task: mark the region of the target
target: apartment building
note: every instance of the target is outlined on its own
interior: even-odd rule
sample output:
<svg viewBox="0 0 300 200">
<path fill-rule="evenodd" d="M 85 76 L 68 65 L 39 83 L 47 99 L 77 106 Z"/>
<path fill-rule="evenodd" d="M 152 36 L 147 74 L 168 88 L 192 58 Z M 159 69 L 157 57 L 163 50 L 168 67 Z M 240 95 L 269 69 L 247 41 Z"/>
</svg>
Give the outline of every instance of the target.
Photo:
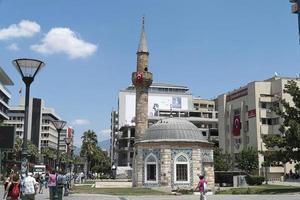
<svg viewBox="0 0 300 200">
<path fill-rule="evenodd" d="M 201 131 L 202 135 L 209 139 L 218 141 L 218 117 L 214 100 L 207 100 L 196 97 L 193 96 L 188 87 L 163 83 L 154 83 L 149 87 L 148 110 L 149 127 L 150 126 L 159 120 L 170 117 L 174 117 L 185 118 L 197 126 Z M 129 86 L 129 87 L 119 92 L 118 107 L 118 111 L 113 111 L 111 117 L 111 160 L 119 166 L 124 166 L 131 167 L 133 159 L 133 152 L 135 133 L 135 90 L 134 86 Z"/>
<path fill-rule="evenodd" d="M 29 102 L 29 117 L 28 121 L 30 125 L 28 127 L 28 140 L 30 140 L 37 146 L 40 151 L 44 147 L 48 147 L 57 150 L 57 144 L 58 134 L 55 128 L 51 122 L 53 120 L 60 120 L 60 117 L 56 113 L 54 109 L 45 107 L 44 102 L 42 99 L 35 98 L 31 98 Z M 4 121 L 5 125 L 16 126 L 16 135 L 21 138 L 23 138 L 24 127 L 25 105 L 25 99 L 21 97 L 19 105 L 11 107 L 7 114 L 9 119 Z M 60 149 L 62 152 L 66 152 L 66 145 L 64 141 L 65 133 L 68 127 L 65 127 L 61 134 L 60 141 Z"/>
<path fill-rule="evenodd" d="M 292 102 L 291 96 L 283 92 L 285 84 L 290 80 L 294 80 L 300 83 L 298 78 L 280 77 L 275 76 L 266 80 L 250 82 L 246 85 L 234 90 L 218 96 L 218 107 L 219 123 L 218 127 L 220 148 L 236 157 L 244 148 L 251 147 L 258 151 L 265 151 L 266 149 L 262 140 L 262 135 L 271 134 L 280 134 L 279 130 L 278 130 L 283 120 L 273 112 L 271 108 L 276 104 L 278 104 L 278 97 L 285 98 L 288 102 Z M 288 163 L 288 164 L 280 166 L 272 166 L 268 168 L 268 177 L 272 180 L 280 177 L 291 169 L 292 165 Z M 259 153 L 259 173 L 264 176 L 264 170 L 261 165 L 264 160 L 263 156 Z"/>
<path fill-rule="evenodd" d="M 11 97 L 11 95 L 6 86 L 12 86 L 13 84 L 12 80 L 9 77 L 0 66 L 0 122 L 4 120 L 10 119 L 9 118 L 7 114 L 9 109 L 9 101 Z"/>
</svg>

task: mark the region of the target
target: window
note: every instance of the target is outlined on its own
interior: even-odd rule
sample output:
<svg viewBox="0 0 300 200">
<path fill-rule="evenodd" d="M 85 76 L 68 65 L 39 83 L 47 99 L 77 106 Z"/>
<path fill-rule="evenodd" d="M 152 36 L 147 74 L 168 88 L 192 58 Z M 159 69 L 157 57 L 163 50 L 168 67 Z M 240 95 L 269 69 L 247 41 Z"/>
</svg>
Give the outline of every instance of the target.
<svg viewBox="0 0 300 200">
<path fill-rule="evenodd" d="M 157 174 L 158 172 L 157 160 L 155 156 L 156 155 L 151 154 L 146 158 L 145 167 L 145 175 L 146 181 L 145 179 L 146 184 L 148 182 L 157 182 L 158 180 Z"/>
<path fill-rule="evenodd" d="M 279 124 L 279 118 L 261 118 L 261 123 L 267 125 L 275 125 Z"/>
<path fill-rule="evenodd" d="M 187 156 L 180 154 L 175 160 L 175 168 L 174 166 L 175 172 L 175 182 L 181 182 L 179 183 L 185 182 L 189 182 L 189 164 Z"/>
<path fill-rule="evenodd" d="M 249 121 L 245 121 L 244 126 L 244 132 L 248 132 L 249 128 Z"/>
<path fill-rule="evenodd" d="M 207 108 L 207 104 L 200 104 L 200 108 Z"/>
<path fill-rule="evenodd" d="M 204 136 L 208 135 L 206 133 L 206 131 L 202 131 L 202 135 Z"/>
</svg>

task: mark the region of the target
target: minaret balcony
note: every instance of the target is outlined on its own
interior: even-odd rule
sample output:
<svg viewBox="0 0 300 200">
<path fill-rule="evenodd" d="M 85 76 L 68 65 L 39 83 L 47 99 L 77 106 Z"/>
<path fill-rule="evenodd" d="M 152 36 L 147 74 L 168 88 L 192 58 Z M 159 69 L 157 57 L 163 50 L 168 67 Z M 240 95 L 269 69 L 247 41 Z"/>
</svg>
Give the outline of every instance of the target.
<svg viewBox="0 0 300 200">
<path fill-rule="evenodd" d="M 145 71 L 143 72 L 133 72 L 132 75 L 132 80 L 133 86 L 134 84 L 136 88 L 137 87 L 139 86 L 148 88 L 151 85 L 153 80 L 153 76 L 151 72 Z"/>
</svg>

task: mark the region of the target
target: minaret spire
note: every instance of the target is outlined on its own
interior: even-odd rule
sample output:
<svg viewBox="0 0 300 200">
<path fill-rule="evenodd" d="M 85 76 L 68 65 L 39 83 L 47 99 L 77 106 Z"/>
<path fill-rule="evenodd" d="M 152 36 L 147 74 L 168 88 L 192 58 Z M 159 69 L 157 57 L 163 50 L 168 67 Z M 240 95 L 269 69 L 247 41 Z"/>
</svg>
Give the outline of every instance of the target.
<svg viewBox="0 0 300 200">
<path fill-rule="evenodd" d="M 140 40 L 138 48 L 137 53 L 149 53 L 148 50 L 146 38 L 144 24 L 145 26 L 145 18 L 143 15 L 142 20 L 142 29 L 140 37 Z"/>
</svg>

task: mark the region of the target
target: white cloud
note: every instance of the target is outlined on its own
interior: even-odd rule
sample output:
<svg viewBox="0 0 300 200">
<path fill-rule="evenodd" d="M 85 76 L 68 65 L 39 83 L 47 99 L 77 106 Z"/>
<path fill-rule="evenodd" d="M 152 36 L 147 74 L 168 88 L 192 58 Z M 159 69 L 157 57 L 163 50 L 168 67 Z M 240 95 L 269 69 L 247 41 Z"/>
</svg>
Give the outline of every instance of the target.
<svg viewBox="0 0 300 200">
<path fill-rule="evenodd" d="M 14 51 L 18 51 L 20 49 L 18 45 L 15 43 L 13 43 L 9 45 L 8 44 L 7 49 Z"/>
<path fill-rule="evenodd" d="M 105 130 L 101 130 L 99 134 L 98 140 L 101 141 L 107 140 L 110 139 L 110 134 L 111 130 L 109 129 L 103 129 Z"/>
<path fill-rule="evenodd" d="M 97 50 L 97 46 L 91 43 L 86 42 L 80 38 L 79 37 L 78 35 L 68 28 L 52 28 L 45 36 L 42 40 L 41 44 L 36 44 L 31 46 L 31 49 L 37 52 L 44 54 L 64 53 L 67 54 L 71 59 L 80 58 L 84 58 L 91 55 Z"/>
<path fill-rule="evenodd" d="M 13 24 L 8 27 L 9 28 L 4 28 L 0 29 L 0 40 L 7 40 L 13 38 L 27 37 L 31 37 L 40 32 L 40 28 L 41 29 L 39 24 L 33 21 L 26 20 L 22 20 L 19 24 Z"/>
<path fill-rule="evenodd" d="M 90 123 L 90 121 L 86 119 L 75 119 L 71 124 L 74 126 L 89 125 Z"/>
</svg>

